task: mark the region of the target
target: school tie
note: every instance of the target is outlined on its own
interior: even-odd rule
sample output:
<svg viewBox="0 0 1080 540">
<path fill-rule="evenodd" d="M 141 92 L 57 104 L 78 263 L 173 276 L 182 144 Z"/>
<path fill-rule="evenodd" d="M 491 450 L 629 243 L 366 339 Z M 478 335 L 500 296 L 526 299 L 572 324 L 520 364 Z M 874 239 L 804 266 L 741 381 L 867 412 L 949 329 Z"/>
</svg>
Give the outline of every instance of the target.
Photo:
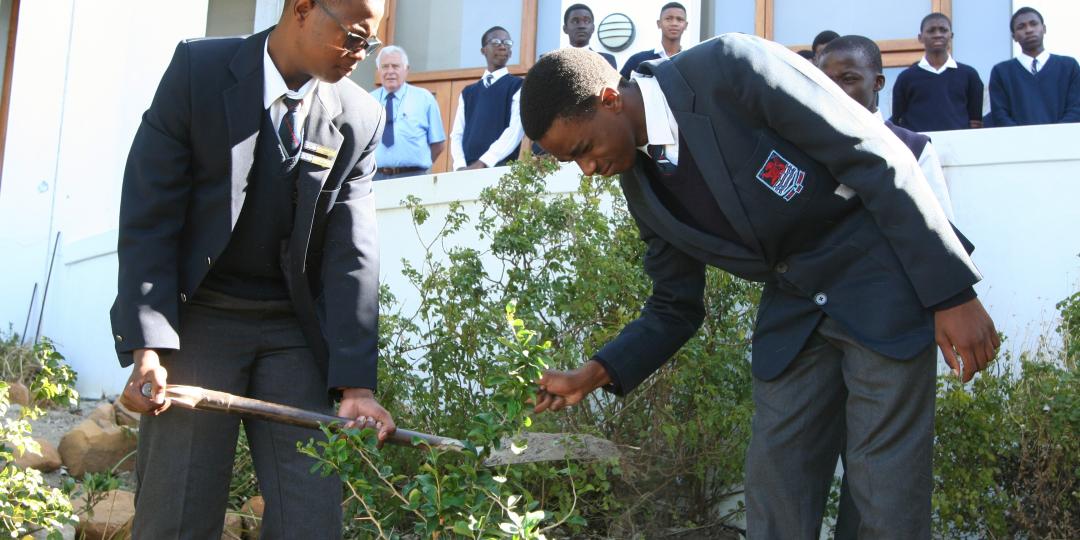
<svg viewBox="0 0 1080 540">
<path fill-rule="evenodd" d="M 491 86 L 493 81 L 493 74 L 488 73 L 485 78 L 484 81 L 485 88 L 487 88 Z"/>
<path fill-rule="evenodd" d="M 676 172 L 677 166 L 667 159 L 664 145 L 647 145 L 647 152 L 656 164 L 659 172 L 665 177 L 669 177 Z"/>
<path fill-rule="evenodd" d="M 1038 73 L 1038 59 L 1034 58 L 1031 65 L 1031 71 L 1033 75 L 1034 75 Z"/>
<path fill-rule="evenodd" d="M 291 156 L 295 156 L 301 145 L 300 138 L 296 124 L 297 109 L 302 104 L 302 100 L 290 98 L 284 95 L 283 100 L 286 110 L 278 128 L 278 136 L 285 151 Z"/>
<path fill-rule="evenodd" d="M 394 92 L 389 92 L 386 97 L 386 104 L 385 108 L 386 118 L 384 130 L 382 136 L 382 142 L 384 146 L 389 147 L 393 146 L 395 141 L 394 134 L 394 109 L 393 104 L 395 97 Z"/>
</svg>

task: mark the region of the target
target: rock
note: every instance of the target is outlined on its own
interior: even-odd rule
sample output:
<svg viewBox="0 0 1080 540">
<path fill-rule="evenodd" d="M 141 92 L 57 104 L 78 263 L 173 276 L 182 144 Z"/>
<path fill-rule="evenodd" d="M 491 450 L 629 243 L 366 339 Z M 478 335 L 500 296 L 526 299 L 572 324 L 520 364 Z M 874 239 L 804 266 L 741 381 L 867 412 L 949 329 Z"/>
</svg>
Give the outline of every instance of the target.
<svg viewBox="0 0 1080 540">
<path fill-rule="evenodd" d="M 242 540 L 244 537 L 244 529 L 243 516 L 239 513 L 230 511 L 226 513 L 223 531 L 221 538 L 223 540 Z"/>
<path fill-rule="evenodd" d="M 91 417 L 80 423 L 62 437 L 59 447 L 59 453 L 70 476 L 81 479 L 86 472 L 102 472 L 110 470 L 119 463 L 117 470 L 130 471 L 134 469 L 134 456 L 128 456 L 137 447 L 137 438 L 131 430 L 117 426 L 110 421 L 106 423 Z"/>
<path fill-rule="evenodd" d="M 261 520 L 265 507 L 265 502 L 262 496 L 255 496 L 244 503 L 240 512 L 243 516 L 243 525 L 244 537 L 250 539 L 255 539 L 260 538 Z"/>
<path fill-rule="evenodd" d="M 119 490 L 108 491 L 88 512 L 80 515 L 80 522 L 76 528 L 77 532 L 88 540 L 109 540 L 129 537 L 135 509 L 134 504 L 135 498 L 133 493 Z M 75 510 L 79 512 L 86 508 L 86 500 L 81 494 L 73 503 Z"/>
<path fill-rule="evenodd" d="M 60 540 L 76 540 L 77 534 L 74 526 L 70 524 L 66 524 L 58 531 Z M 50 531 L 42 530 L 38 530 L 29 536 L 35 540 L 48 540 L 51 533 Z"/>
<path fill-rule="evenodd" d="M 104 402 L 94 409 L 86 418 L 93 420 L 98 423 L 98 425 L 104 428 L 117 424 L 113 405 L 107 402 Z"/>
<path fill-rule="evenodd" d="M 130 427 L 136 429 L 138 428 L 141 415 L 127 408 L 118 400 L 113 403 L 113 406 L 115 413 L 114 420 L 117 425 Z"/>
<path fill-rule="evenodd" d="M 46 473 L 59 469 L 62 463 L 60 455 L 55 446 L 51 443 L 44 439 L 35 437 L 34 440 L 38 442 L 40 446 L 40 453 L 36 454 L 28 451 L 14 461 L 15 465 L 24 468 L 32 468 Z"/>
<path fill-rule="evenodd" d="M 8 394 L 10 403 L 25 406 L 30 405 L 30 393 L 28 388 L 20 382 L 9 382 Z"/>
</svg>

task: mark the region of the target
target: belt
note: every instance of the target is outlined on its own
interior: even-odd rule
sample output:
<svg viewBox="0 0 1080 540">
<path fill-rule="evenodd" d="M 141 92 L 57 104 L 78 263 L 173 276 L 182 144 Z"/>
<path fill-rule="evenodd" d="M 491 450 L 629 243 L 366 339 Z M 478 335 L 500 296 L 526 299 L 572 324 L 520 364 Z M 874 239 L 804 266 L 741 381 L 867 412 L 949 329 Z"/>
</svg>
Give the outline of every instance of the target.
<svg viewBox="0 0 1080 540">
<path fill-rule="evenodd" d="M 376 172 L 386 175 L 394 175 L 412 172 L 424 171 L 427 168 L 416 166 L 409 167 L 379 167 Z"/>
</svg>

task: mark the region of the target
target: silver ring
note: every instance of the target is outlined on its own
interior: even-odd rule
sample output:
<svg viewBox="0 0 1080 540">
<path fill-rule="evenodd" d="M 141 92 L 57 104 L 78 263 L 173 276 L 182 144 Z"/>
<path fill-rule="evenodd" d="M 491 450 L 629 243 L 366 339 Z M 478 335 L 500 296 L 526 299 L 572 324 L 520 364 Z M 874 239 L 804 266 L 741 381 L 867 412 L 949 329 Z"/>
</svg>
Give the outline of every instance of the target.
<svg viewBox="0 0 1080 540">
<path fill-rule="evenodd" d="M 152 383 L 146 381 L 141 387 L 140 391 L 143 396 L 148 398 L 152 397 Z"/>
</svg>

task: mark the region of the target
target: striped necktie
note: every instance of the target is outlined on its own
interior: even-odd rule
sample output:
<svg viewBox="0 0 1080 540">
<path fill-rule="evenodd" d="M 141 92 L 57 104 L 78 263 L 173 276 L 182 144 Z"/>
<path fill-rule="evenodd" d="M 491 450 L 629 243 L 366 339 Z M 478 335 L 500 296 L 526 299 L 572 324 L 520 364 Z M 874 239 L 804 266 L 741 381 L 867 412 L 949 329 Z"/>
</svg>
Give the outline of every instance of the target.
<svg viewBox="0 0 1080 540">
<path fill-rule="evenodd" d="M 1038 59 L 1034 58 L 1031 65 L 1031 71 L 1033 75 L 1034 75 L 1038 73 Z"/>
<path fill-rule="evenodd" d="M 485 89 L 491 86 L 493 82 L 493 74 L 489 74 L 485 77 L 484 82 Z"/>
<path fill-rule="evenodd" d="M 657 166 L 658 170 L 662 176 L 669 177 L 676 172 L 677 166 L 667 159 L 666 154 L 666 149 L 664 145 L 647 145 L 647 153 L 653 160 Z"/>
<path fill-rule="evenodd" d="M 278 135 L 284 150 L 286 151 L 289 156 L 294 156 L 299 151 L 301 144 L 299 131 L 296 125 L 297 110 L 302 103 L 302 100 L 290 98 L 286 96 L 282 100 L 287 109 L 278 127 Z"/>
</svg>

